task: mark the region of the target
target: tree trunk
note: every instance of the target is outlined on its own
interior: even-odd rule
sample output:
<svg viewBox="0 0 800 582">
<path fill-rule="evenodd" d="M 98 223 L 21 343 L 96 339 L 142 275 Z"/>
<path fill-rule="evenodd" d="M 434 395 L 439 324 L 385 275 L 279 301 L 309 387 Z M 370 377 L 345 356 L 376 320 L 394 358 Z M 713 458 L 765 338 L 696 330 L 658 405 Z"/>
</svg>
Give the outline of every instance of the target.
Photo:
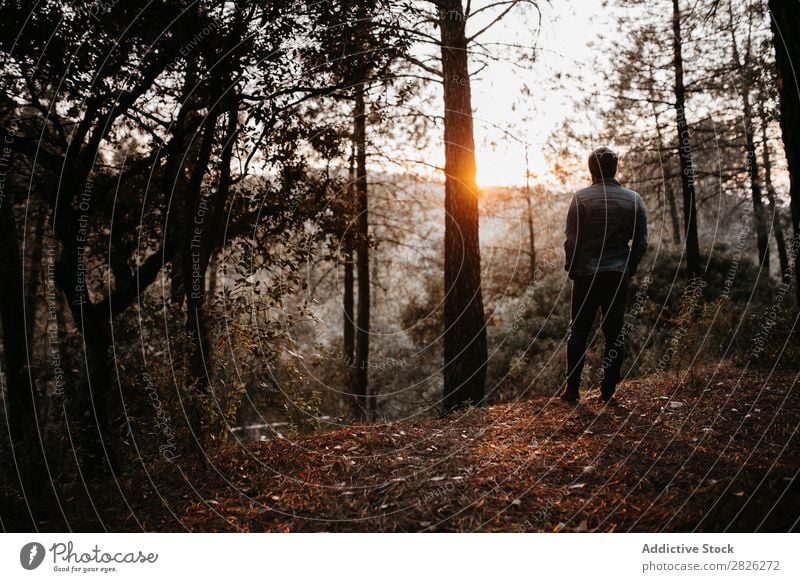
<svg viewBox="0 0 800 582">
<path fill-rule="evenodd" d="M 0 321 L 2 325 L 4 360 L 2 367 L 6 380 L 6 394 L 2 400 L 4 405 L 2 413 L 8 420 L 8 434 L 13 451 L 8 465 L 0 467 L 9 477 L 13 497 L 10 503 L 20 504 L 14 509 L 16 523 L 13 527 L 26 531 L 38 530 L 40 521 L 44 519 L 56 524 L 61 513 L 59 499 L 48 465 L 42 427 L 39 416 L 36 389 L 28 368 L 30 354 L 25 346 L 30 344 L 32 336 L 27 334 L 24 309 L 23 268 L 15 221 L 12 210 L 0 202 L 0 285 Z M 7 510 L 6 515 L 13 513 Z"/>
<path fill-rule="evenodd" d="M 0 209 L 0 317 L 2 321 L 3 347 L 5 359 L 3 372 L 6 378 L 6 415 L 11 443 L 20 452 L 24 451 L 23 460 L 33 445 L 32 441 L 36 434 L 36 412 L 34 390 L 27 373 L 26 333 L 23 294 L 22 264 L 16 226 L 13 214 L 7 199 L 0 201 L 3 205 Z M 30 479 L 23 477 L 23 483 L 30 484 Z M 27 467 L 20 467 L 25 473 Z"/>
<path fill-rule="evenodd" d="M 668 204 L 672 228 L 673 240 L 674 244 L 679 245 L 681 241 L 680 232 L 680 224 L 674 191 L 672 187 L 672 183 L 670 178 L 664 179 L 664 193 Z M 665 145 L 657 111 L 653 100 L 653 109 L 658 141 L 659 151 L 664 150 Z"/>
<path fill-rule="evenodd" d="M 678 0 L 673 0 L 673 39 L 675 82 L 675 106 L 677 122 L 677 133 L 683 197 L 684 222 L 685 232 L 684 236 L 687 262 L 687 275 L 691 278 L 699 275 L 701 270 L 698 234 L 694 171 L 692 146 L 685 109 L 685 94 L 681 31 L 681 14 Z"/>
<path fill-rule="evenodd" d="M 205 275 L 207 267 L 207 258 L 203 256 L 204 235 L 208 229 L 210 209 L 210 196 L 203 196 L 202 183 L 211 155 L 217 116 L 216 109 L 208 115 L 205 122 L 199 154 L 194 166 L 185 198 L 185 204 L 188 209 L 183 243 L 182 274 L 184 295 L 186 303 L 186 316 L 185 327 L 187 335 L 187 386 L 196 394 L 203 394 L 207 392 L 209 375 L 207 367 L 208 343 L 205 322 Z M 198 422 L 195 417 L 194 424 Z"/>
<path fill-rule="evenodd" d="M 354 256 L 351 241 L 344 241 L 348 248 L 344 249 L 344 281 L 343 304 L 344 319 L 343 330 L 343 359 L 350 373 L 349 381 L 351 386 L 354 386 L 355 379 L 353 373 L 353 365 L 355 361 L 355 318 L 354 285 L 355 281 L 354 272 Z"/>
<path fill-rule="evenodd" d="M 202 116 L 196 111 L 201 108 L 202 95 L 197 89 L 199 82 L 198 63 L 190 58 L 187 64 L 182 97 L 182 104 L 173 126 L 174 154 L 168 156 L 163 174 L 162 185 L 164 192 L 169 193 L 167 206 L 168 220 L 166 227 L 166 236 L 175 248 L 182 248 L 182 241 L 186 240 L 189 228 L 187 224 L 188 202 L 188 191 L 191 186 L 190 181 L 200 150 L 199 141 L 192 136 L 202 131 Z M 170 300 L 180 309 L 183 305 L 186 293 L 184 277 L 184 252 L 175 252 L 171 263 L 170 282 Z"/>
<path fill-rule="evenodd" d="M 66 395 L 68 409 L 77 416 L 74 420 L 77 438 L 73 440 L 79 451 L 79 463 L 87 468 L 92 467 L 93 474 L 98 475 L 112 467 L 115 459 L 108 395 L 111 383 L 109 353 L 111 342 L 110 328 L 111 308 L 91 303 L 88 288 L 89 284 L 86 266 L 86 248 L 84 240 L 88 222 L 92 213 L 91 207 L 77 212 L 67 203 L 60 200 L 53 212 L 53 228 L 62 244 L 62 250 L 54 271 L 56 284 L 65 297 L 75 325 L 83 340 L 85 376 L 75 390 L 67 390 Z M 92 184 L 89 172 L 77 172 L 72 180 L 64 180 L 59 184 L 60 196 L 64 200 L 76 200 L 80 195 L 76 193 L 90 190 Z"/>
<path fill-rule="evenodd" d="M 668 179 L 665 182 L 665 194 L 668 203 L 672 228 L 673 242 L 676 245 L 680 245 L 681 241 L 681 236 L 680 221 L 674 192 L 671 181 L 672 180 Z"/>
<path fill-rule="evenodd" d="M 770 270 L 769 251 L 769 235 L 766 222 L 762 197 L 756 149 L 753 133 L 752 113 L 748 90 L 744 89 L 742 94 L 746 151 L 749 177 L 750 177 L 752 202 L 755 219 L 755 224 L 759 254 L 759 261 L 768 275 Z"/>
<path fill-rule="evenodd" d="M 66 395 L 68 408 L 76 417 L 74 421 L 80 453 L 80 463 L 101 473 L 113 465 L 115 444 L 112 440 L 112 421 L 108 395 L 111 389 L 111 366 L 109 350 L 111 344 L 110 315 L 110 309 L 101 309 L 90 301 L 85 271 L 85 250 L 78 230 L 62 238 L 63 249 L 55 270 L 57 285 L 66 298 L 74 323 L 83 340 L 83 359 L 85 367 L 85 377 L 79 384 L 77 392 L 67 390 Z M 67 231 L 77 226 L 77 216 L 73 215 L 68 217 L 62 227 Z"/>
<path fill-rule="evenodd" d="M 444 107 L 445 174 L 445 209 L 444 390 L 444 410 L 449 411 L 469 404 L 478 405 L 484 400 L 487 353 L 487 343 L 481 285 L 479 234 L 479 216 L 470 83 L 464 11 L 460 0 L 443 0 L 439 1 Z"/>
<path fill-rule="evenodd" d="M 218 292 L 218 288 L 219 282 L 218 283 L 219 260 L 220 257 L 218 252 L 212 251 L 209 262 L 207 288 L 207 294 L 213 299 Z"/>
<path fill-rule="evenodd" d="M 527 220 L 529 239 L 529 252 L 530 266 L 529 283 L 531 284 L 535 281 L 536 265 L 537 256 L 536 255 L 535 230 L 534 223 L 532 194 L 530 184 L 530 176 L 528 150 L 528 145 L 526 142 L 525 151 L 526 175 L 526 192 L 527 214 Z"/>
<path fill-rule="evenodd" d="M 797 263 L 797 251 L 800 246 L 800 89 L 798 85 L 797 68 L 800 64 L 800 18 L 798 18 L 796 2 L 789 0 L 769 0 L 769 8 L 772 18 L 772 27 L 776 57 L 778 87 L 780 98 L 780 121 L 790 179 L 790 203 L 793 232 L 792 254 L 795 262 L 795 290 L 798 306 L 800 306 L 800 270 Z"/>
<path fill-rule="evenodd" d="M 215 126 L 220 114 L 219 107 L 214 107 L 204 120 L 197 156 L 194 161 L 186 189 L 182 192 L 185 217 L 183 224 L 178 226 L 182 239 L 182 256 L 180 260 L 182 285 L 186 307 L 185 331 L 186 377 L 185 383 L 186 419 L 193 437 L 188 446 L 202 460 L 203 439 L 205 431 L 203 398 L 209 393 L 210 372 L 209 343 L 205 309 L 205 282 L 210 249 L 205 244 L 214 225 L 210 216 L 214 207 L 212 194 L 203 195 L 202 184 L 211 157 L 215 135 Z M 211 102 L 217 102 L 218 94 L 211 97 Z"/>
<path fill-rule="evenodd" d="M 41 268 L 43 252 L 43 240 L 45 225 L 47 218 L 47 211 L 44 203 L 39 201 L 34 219 L 34 238 L 31 245 L 28 278 L 28 283 L 25 290 L 26 322 L 26 327 L 28 334 L 31 359 L 34 359 L 35 333 L 35 327 L 38 311 L 41 277 Z M 23 248 L 23 257 L 25 253 Z"/>
<path fill-rule="evenodd" d="M 533 283 L 535 280 L 537 261 L 535 230 L 533 216 L 533 206 L 529 188 L 526 196 L 527 208 L 527 217 L 529 241 L 529 257 L 530 261 L 529 268 L 529 282 Z"/>
<path fill-rule="evenodd" d="M 364 95 L 365 86 L 362 84 L 356 89 L 354 119 L 354 139 L 356 147 L 356 191 L 358 216 L 356 245 L 357 250 L 358 299 L 356 332 L 355 391 L 359 413 L 363 417 L 369 417 L 374 411 L 374 395 L 370 394 L 368 383 L 369 359 L 370 303 L 369 227 L 366 164 L 366 115 Z"/>
<path fill-rule="evenodd" d="M 79 400 L 84 415 L 87 410 L 92 421 L 87 426 L 87 447 L 85 463 L 92 463 L 94 467 L 107 467 L 114 469 L 117 456 L 116 452 L 117 444 L 115 420 L 109 396 L 118 392 L 112 389 L 112 366 L 109 352 L 112 342 L 110 320 L 101 316 L 86 318 L 83 336 L 87 367 L 86 388 Z M 88 395 L 88 402 L 84 399 Z"/>
<path fill-rule="evenodd" d="M 355 382 L 353 366 L 355 359 L 355 328 L 354 297 L 354 270 L 353 229 L 355 225 L 351 222 L 353 214 L 354 202 L 355 170 L 355 151 L 350 157 L 349 180 L 347 191 L 347 201 L 346 205 L 348 222 L 345 226 L 343 238 L 344 272 L 343 307 L 343 357 L 347 368 L 350 374 L 350 387 L 355 386 Z"/>
<path fill-rule="evenodd" d="M 675 245 L 680 245 L 680 224 L 674 191 L 672 187 L 671 179 L 667 177 L 664 181 L 664 192 L 668 205 L 672 227 L 673 241 Z M 659 113 L 656 104 L 656 97 L 653 86 L 656 82 L 653 70 L 651 65 L 650 70 L 650 84 L 648 88 L 652 111 L 654 119 L 659 151 L 659 160 L 664 167 L 664 162 L 661 158 L 661 152 L 666 150 L 666 145 L 659 119 Z M 665 163 L 669 169 L 670 160 Z"/>
<path fill-rule="evenodd" d="M 783 232 L 783 226 L 776 202 L 777 197 L 772 180 L 772 174 L 771 158 L 767 131 L 768 121 L 762 100 L 759 100 L 759 113 L 761 120 L 762 161 L 766 191 L 768 200 L 769 221 L 774 234 L 779 258 L 781 278 L 785 283 L 790 274 L 789 263 L 785 238 Z"/>
<path fill-rule="evenodd" d="M 732 5 L 729 1 L 728 7 L 730 18 L 730 30 L 733 61 L 739 73 L 740 93 L 742 104 L 743 123 L 745 135 L 745 148 L 748 174 L 750 179 L 751 193 L 755 223 L 759 261 L 768 276 L 770 271 L 769 256 L 769 238 L 764 211 L 755 142 L 754 138 L 752 109 L 750 99 L 749 63 L 750 47 L 750 38 L 747 42 L 744 61 L 740 57 L 735 31 Z"/>
<path fill-rule="evenodd" d="M 224 221 L 232 182 L 231 167 L 235 138 L 238 131 L 238 95 L 231 94 L 226 97 L 220 94 L 218 104 L 227 106 L 227 120 L 219 163 L 219 178 L 216 191 L 205 196 L 202 192 L 203 177 L 210 160 L 214 142 L 216 122 L 223 112 L 216 108 L 206 119 L 200 152 L 192 177 L 189 191 L 191 210 L 191 234 L 186 241 L 186 253 L 184 259 L 184 280 L 186 288 L 187 319 L 186 326 L 189 353 L 187 370 L 188 376 L 188 385 L 192 391 L 191 397 L 200 399 L 210 393 L 211 367 L 211 354 L 206 312 L 206 276 L 211 257 L 221 243 L 224 235 Z M 206 413 L 198 399 L 190 421 L 195 436 L 201 443 L 204 436 L 203 419 Z M 230 87 L 230 82 L 223 82 L 223 87 Z"/>
</svg>

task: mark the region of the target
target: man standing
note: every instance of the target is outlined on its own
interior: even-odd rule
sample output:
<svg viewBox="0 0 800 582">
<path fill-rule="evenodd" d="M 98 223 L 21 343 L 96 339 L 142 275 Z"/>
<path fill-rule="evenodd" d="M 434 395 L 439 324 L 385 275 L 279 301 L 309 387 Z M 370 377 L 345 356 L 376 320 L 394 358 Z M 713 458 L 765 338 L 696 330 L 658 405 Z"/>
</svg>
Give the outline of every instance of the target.
<svg viewBox="0 0 800 582">
<path fill-rule="evenodd" d="M 578 401 L 581 378 L 587 341 L 597 310 L 601 310 L 605 347 L 600 399 L 606 403 L 610 402 L 618 384 L 625 350 L 623 329 L 628 280 L 635 272 L 647 246 L 647 214 L 641 196 L 636 192 L 625 188 L 615 179 L 618 163 L 618 156 L 608 147 L 601 147 L 590 153 L 588 164 L 592 179 L 592 185 L 575 193 L 567 215 L 565 248 L 566 256 L 565 268 L 573 282 L 571 304 L 571 318 L 567 350 L 567 379 L 560 399 L 573 403 Z"/>
</svg>

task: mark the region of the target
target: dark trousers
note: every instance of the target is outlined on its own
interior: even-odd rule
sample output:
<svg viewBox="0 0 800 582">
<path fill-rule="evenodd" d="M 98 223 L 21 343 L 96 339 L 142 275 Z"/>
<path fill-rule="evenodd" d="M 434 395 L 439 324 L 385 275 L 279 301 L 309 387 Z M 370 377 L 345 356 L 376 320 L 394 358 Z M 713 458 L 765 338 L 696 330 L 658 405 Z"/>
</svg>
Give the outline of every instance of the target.
<svg viewBox="0 0 800 582">
<path fill-rule="evenodd" d="M 620 373 L 625 353 L 624 336 L 623 330 L 626 299 L 628 288 L 628 279 L 621 272 L 601 272 L 591 276 L 576 277 L 573 282 L 571 305 L 571 319 L 567 350 L 567 385 L 570 390 L 577 390 L 580 385 L 587 341 L 598 307 L 602 315 L 602 329 L 605 341 L 602 388 L 603 392 L 612 393 L 620 379 Z"/>
</svg>

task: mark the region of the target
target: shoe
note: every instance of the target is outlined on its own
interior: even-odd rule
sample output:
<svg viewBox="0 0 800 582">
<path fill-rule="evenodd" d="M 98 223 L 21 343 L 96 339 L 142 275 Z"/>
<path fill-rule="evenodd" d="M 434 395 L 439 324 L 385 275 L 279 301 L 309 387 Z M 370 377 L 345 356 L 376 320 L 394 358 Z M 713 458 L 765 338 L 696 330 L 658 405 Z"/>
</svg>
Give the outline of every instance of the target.
<svg viewBox="0 0 800 582">
<path fill-rule="evenodd" d="M 560 399 L 565 402 L 570 403 L 577 403 L 579 400 L 579 388 L 574 388 L 566 387 L 560 395 Z"/>
</svg>

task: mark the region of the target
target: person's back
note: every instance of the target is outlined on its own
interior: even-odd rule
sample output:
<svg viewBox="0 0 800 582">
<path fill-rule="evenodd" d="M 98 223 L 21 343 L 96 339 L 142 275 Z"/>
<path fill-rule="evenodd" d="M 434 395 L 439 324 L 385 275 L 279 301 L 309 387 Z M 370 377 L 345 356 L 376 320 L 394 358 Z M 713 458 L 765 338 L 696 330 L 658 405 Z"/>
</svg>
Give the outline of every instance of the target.
<svg viewBox="0 0 800 582">
<path fill-rule="evenodd" d="M 566 269 L 571 277 L 592 275 L 598 272 L 613 271 L 634 273 L 645 249 L 647 237 L 646 212 L 641 197 L 637 192 L 625 188 L 614 178 L 598 179 L 590 186 L 575 193 L 567 218 Z M 628 245 L 633 240 L 633 249 Z"/>
<path fill-rule="evenodd" d="M 593 184 L 575 193 L 568 212 L 566 224 L 565 267 L 573 281 L 570 332 L 568 342 L 568 364 L 566 385 L 561 398 L 574 403 L 578 398 L 587 338 L 597 310 L 601 309 L 603 317 L 602 327 L 606 345 L 603 363 L 604 375 L 601 387 L 601 399 L 606 402 L 610 400 L 616 389 L 624 356 L 624 338 L 623 327 L 628 277 L 635 273 L 647 245 L 647 215 L 641 196 L 633 190 L 626 189 L 614 178 L 617 168 L 617 156 L 609 148 L 600 148 L 590 154 L 589 166 Z"/>
</svg>

